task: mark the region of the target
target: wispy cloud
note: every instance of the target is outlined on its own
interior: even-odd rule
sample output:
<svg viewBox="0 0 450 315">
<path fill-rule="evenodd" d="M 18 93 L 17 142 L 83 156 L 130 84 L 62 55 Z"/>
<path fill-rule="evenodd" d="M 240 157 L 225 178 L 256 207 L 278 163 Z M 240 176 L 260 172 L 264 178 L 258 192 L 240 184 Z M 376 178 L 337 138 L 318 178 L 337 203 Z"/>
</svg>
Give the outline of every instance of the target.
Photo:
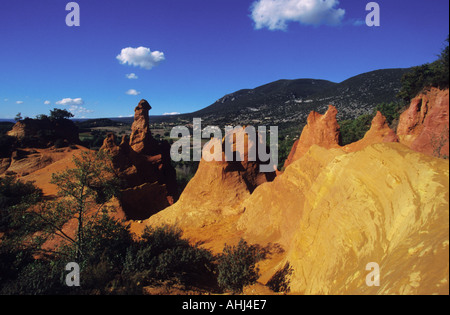
<svg viewBox="0 0 450 315">
<path fill-rule="evenodd" d="M 47 100 L 45 101 L 44 102 L 45 105 L 49 105 L 52 103 L 48 100 Z"/>
<path fill-rule="evenodd" d="M 251 17 L 255 23 L 255 29 L 267 28 L 271 30 L 287 30 L 287 22 L 297 22 L 306 25 L 328 25 L 332 26 L 341 24 L 345 14 L 345 10 L 337 7 L 339 4 L 339 0 L 258 0 L 251 5 Z"/>
<path fill-rule="evenodd" d="M 24 103 L 24 101 L 16 101 L 16 105 L 17 103 L 19 105 Z"/>
<path fill-rule="evenodd" d="M 126 91 L 126 94 L 129 95 L 133 95 L 135 96 L 140 94 L 142 93 L 134 89 L 128 89 L 130 90 Z"/>
<path fill-rule="evenodd" d="M 347 22 L 354 26 L 359 26 L 366 25 L 366 21 L 365 21 L 361 19 L 352 19 Z"/>
<path fill-rule="evenodd" d="M 126 64 L 143 68 L 149 70 L 158 65 L 165 60 L 164 52 L 156 51 L 152 52 L 149 48 L 144 47 L 140 47 L 136 48 L 129 47 L 122 49 L 120 54 L 116 58 L 122 64 Z"/>
<path fill-rule="evenodd" d="M 66 106 L 73 106 L 73 105 L 77 106 L 84 105 L 84 100 L 83 102 L 82 98 L 74 98 L 76 99 L 69 98 L 65 98 L 61 100 L 56 102 L 57 105 Z"/>
<path fill-rule="evenodd" d="M 138 76 L 134 73 L 129 73 L 131 74 L 126 74 L 126 77 L 129 79 L 138 79 Z"/>
<path fill-rule="evenodd" d="M 162 115 L 167 116 L 174 115 L 178 115 L 181 113 L 177 112 L 173 112 L 169 113 L 165 113 Z"/>
</svg>

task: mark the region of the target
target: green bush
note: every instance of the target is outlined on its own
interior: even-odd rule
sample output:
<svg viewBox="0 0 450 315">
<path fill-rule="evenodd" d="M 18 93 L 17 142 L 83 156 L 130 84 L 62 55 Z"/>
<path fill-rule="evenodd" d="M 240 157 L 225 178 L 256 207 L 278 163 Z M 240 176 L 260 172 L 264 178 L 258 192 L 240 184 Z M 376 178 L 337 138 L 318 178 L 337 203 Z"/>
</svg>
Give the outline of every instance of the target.
<svg viewBox="0 0 450 315">
<path fill-rule="evenodd" d="M 286 293 L 290 292 L 290 287 L 289 276 L 292 274 L 293 270 L 289 263 L 290 262 L 287 262 L 282 269 L 278 270 L 267 283 L 267 285 L 272 291 L 277 292 L 281 292 Z"/>
<path fill-rule="evenodd" d="M 68 143 L 65 142 L 64 139 L 59 138 L 57 139 L 56 140 L 54 144 L 55 148 L 63 148 L 68 146 Z"/>
<path fill-rule="evenodd" d="M 16 217 L 21 214 L 22 210 L 29 207 L 30 205 L 38 203 L 42 197 L 42 191 L 33 184 L 34 183 L 28 182 L 24 183 L 12 177 L 5 177 L 0 179 L 0 232 L 4 232 L 11 229 L 20 226 L 20 222 L 19 221 L 16 227 L 15 221 L 20 220 Z"/>
<path fill-rule="evenodd" d="M 223 289 L 238 293 L 243 291 L 244 286 L 254 284 L 259 277 L 259 270 L 256 266 L 256 263 L 263 258 L 262 252 L 257 247 L 248 245 L 247 242 L 241 239 L 237 246 L 225 246 L 223 252 L 219 257 L 217 269 L 218 271 L 218 279 L 217 277 L 218 285 Z"/>
<path fill-rule="evenodd" d="M 10 247 L 2 243 L 0 246 L 0 294 L 5 294 L 4 287 L 11 281 L 16 281 L 18 277 L 21 270 L 34 261 L 31 251 L 16 248 L 16 249 Z"/>
<path fill-rule="evenodd" d="M 186 285 L 197 285 L 199 281 L 211 278 L 212 274 L 212 263 L 213 257 L 210 252 L 195 245 L 191 245 L 187 240 L 181 238 L 181 230 L 173 227 L 163 226 L 164 227 L 153 228 L 147 227 L 142 237 L 142 240 L 133 247 L 129 248 L 124 268 L 124 275 L 130 277 L 134 277 L 136 282 L 143 284 L 148 284 L 154 282 L 169 280 L 174 280 Z"/>
<path fill-rule="evenodd" d="M 43 260 L 35 260 L 28 264 L 21 269 L 16 279 L 7 282 L 1 287 L 0 294 L 9 295 L 39 295 L 62 294 L 66 293 L 67 288 L 65 285 L 64 267 L 58 262 L 54 262 Z"/>
<path fill-rule="evenodd" d="M 122 269 L 125 261 L 127 250 L 133 243 L 133 239 L 131 234 L 129 225 L 125 225 L 121 222 L 112 218 L 107 215 L 103 215 L 98 221 L 91 221 L 87 223 L 84 235 L 84 244 L 86 255 L 85 253 L 84 259 L 86 264 L 98 264 L 102 260 L 107 262 L 116 268 Z"/>
</svg>

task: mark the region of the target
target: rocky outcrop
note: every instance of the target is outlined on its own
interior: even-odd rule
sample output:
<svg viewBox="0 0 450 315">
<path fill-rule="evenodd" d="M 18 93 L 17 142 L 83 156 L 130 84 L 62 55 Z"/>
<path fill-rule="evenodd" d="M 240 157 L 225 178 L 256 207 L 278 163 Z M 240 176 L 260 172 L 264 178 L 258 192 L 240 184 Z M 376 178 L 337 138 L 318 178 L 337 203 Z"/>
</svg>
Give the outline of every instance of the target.
<svg viewBox="0 0 450 315">
<path fill-rule="evenodd" d="M 28 118 L 16 123 L 13 127 L 7 134 L 8 135 L 15 138 L 25 147 L 49 147 L 53 145 L 58 141 L 62 144 L 79 144 L 80 142 L 79 138 L 78 127 L 71 121 L 67 119 L 53 120 L 48 118 L 40 119 L 30 119 Z"/>
<path fill-rule="evenodd" d="M 440 160 L 415 152 L 398 143 L 384 143 L 369 146 L 355 153 L 347 153 L 339 149 L 328 150 L 315 145 L 300 159 L 296 161 L 271 183 L 261 185 L 242 205 L 244 211 L 237 224 L 247 242 L 262 244 L 279 243 L 286 251 L 286 256 L 275 269 L 280 269 L 288 262 L 294 271 L 289 279 L 292 293 L 315 294 L 448 294 L 449 246 L 449 181 L 448 161 Z M 378 263 L 381 269 L 381 287 L 366 286 L 366 265 L 372 262 Z"/>
<path fill-rule="evenodd" d="M 449 182 L 448 161 L 437 160 L 411 151 L 398 143 L 374 145 L 355 153 L 336 157 L 323 170 L 316 179 L 301 209 L 302 215 L 289 248 L 286 259 L 294 269 L 291 279 L 292 292 L 311 294 L 449 294 L 449 259 Z M 368 272 L 365 267 L 373 261 L 380 266 L 380 287 L 370 287 L 365 283 Z"/>
<path fill-rule="evenodd" d="M 172 205 L 177 196 L 176 174 L 174 169 L 171 165 L 170 154 L 170 145 L 166 142 L 158 142 L 152 137 L 149 125 L 149 111 L 151 107 L 146 100 L 142 100 L 135 109 L 135 116 L 130 141 L 125 135 L 118 146 L 114 134 L 109 134 L 105 140 L 101 149 L 109 152 L 112 157 L 113 164 L 116 171 L 123 184 L 120 200 L 124 211 L 128 219 L 141 220 L 145 219 L 171 205 Z"/>
<path fill-rule="evenodd" d="M 384 116 L 378 111 L 372 122 L 370 130 L 366 134 L 362 140 L 343 147 L 339 146 L 340 131 L 340 127 L 336 119 L 337 111 L 335 107 L 330 104 L 328 111 L 323 115 L 313 111 L 308 117 L 307 124 L 304 128 L 301 134 L 300 139 L 295 142 L 291 151 L 284 165 L 285 168 L 305 155 L 312 145 L 317 145 L 326 149 L 341 148 L 346 152 L 354 152 L 362 149 L 372 144 L 390 142 L 398 142 L 399 140 L 396 134 L 389 126 Z"/>
<path fill-rule="evenodd" d="M 336 120 L 337 110 L 334 106 L 330 105 L 328 111 L 323 115 L 320 114 L 314 111 L 310 113 L 307 119 L 307 124 L 304 128 L 301 134 L 300 139 L 295 142 L 290 154 L 287 159 L 284 166 L 286 167 L 302 157 L 307 152 L 311 146 L 315 144 L 325 148 L 338 148 L 339 144 L 340 128 Z"/>
<path fill-rule="evenodd" d="M 42 190 L 46 198 L 52 198 L 57 196 L 57 185 L 51 184 L 52 174 L 65 171 L 69 168 L 74 168 L 73 158 L 81 153 L 89 150 L 81 146 L 71 146 L 71 147 L 56 149 L 57 148 L 31 149 L 19 149 L 14 151 L 9 159 L 4 159 L 6 170 L 3 174 L 0 171 L 0 176 L 5 176 L 12 175 L 24 182 L 28 181 L 33 182 L 36 186 Z M 0 168 L 3 163 L 0 159 Z"/>
<path fill-rule="evenodd" d="M 359 151 L 372 144 L 380 143 L 384 143 L 399 142 L 399 139 L 395 132 L 390 128 L 385 117 L 378 111 L 372 122 L 370 130 L 365 134 L 364 138 L 359 141 L 353 143 L 343 147 L 343 150 L 347 152 L 354 152 Z"/>
<path fill-rule="evenodd" d="M 420 94 L 412 100 L 409 108 L 401 115 L 397 132 L 401 142 L 416 151 L 431 155 L 438 157 L 449 157 L 449 89 L 443 90 L 435 88 L 431 88 Z"/>
<path fill-rule="evenodd" d="M 152 217 L 146 223 L 150 225 L 169 224 L 176 224 L 182 227 L 203 227 L 223 221 L 227 217 L 241 214 L 240 204 L 249 197 L 256 187 L 275 178 L 275 172 L 269 173 L 261 173 L 259 168 L 260 162 L 249 160 L 249 148 L 257 146 L 243 129 L 237 132 L 236 138 L 226 137 L 221 140 L 216 138 L 204 146 L 203 155 L 207 152 L 214 153 L 215 146 L 222 147 L 222 154 L 218 161 L 207 162 L 202 158 L 195 176 L 188 184 L 177 203 Z M 225 146 L 228 141 L 233 141 L 232 148 L 233 156 L 241 155 L 241 148 L 235 145 L 239 136 L 244 136 L 244 149 L 242 161 L 225 161 Z"/>
</svg>

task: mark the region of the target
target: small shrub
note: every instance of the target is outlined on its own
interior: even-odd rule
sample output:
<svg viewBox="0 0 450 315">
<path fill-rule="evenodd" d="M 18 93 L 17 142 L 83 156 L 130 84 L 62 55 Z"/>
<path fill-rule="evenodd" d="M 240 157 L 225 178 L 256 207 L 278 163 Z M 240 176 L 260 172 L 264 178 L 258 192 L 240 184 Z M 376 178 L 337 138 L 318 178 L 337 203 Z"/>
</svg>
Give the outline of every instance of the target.
<svg viewBox="0 0 450 315">
<path fill-rule="evenodd" d="M 241 239 L 237 246 L 230 246 L 226 245 L 222 253 L 219 258 L 219 262 L 217 267 L 218 271 L 218 279 L 217 279 L 219 286 L 223 289 L 238 293 L 242 291 L 244 286 L 254 284 L 259 276 L 259 270 L 256 266 L 256 264 L 262 257 L 262 253 L 257 247 L 248 245 L 247 242 Z"/>
<path fill-rule="evenodd" d="M 114 268 L 122 269 L 127 251 L 127 248 L 133 244 L 133 241 L 129 225 L 125 225 L 121 222 L 112 218 L 105 214 L 99 220 L 88 222 L 85 229 L 84 240 L 85 255 L 83 257 L 86 262 L 93 265 L 97 265 L 101 262 L 109 263 Z"/>
<path fill-rule="evenodd" d="M 286 293 L 290 292 L 290 286 L 289 279 L 288 277 L 292 274 L 293 270 L 289 263 L 290 262 L 287 262 L 282 269 L 278 270 L 267 283 L 267 285 L 272 291 L 277 292 L 282 292 Z"/>
<path fill-rule="evenodd" d="M 14 221 L 20 220 L 20 218 L 16 218 L 22 211 L 30 206 L 39 202 L 42 197 L 42 191 L 33 184 L 34 183 L 28 182 L 24 183 L 12 177 L 6 176 L 8 177 L 0 178 L 0 232 L 4 232 L 9 229 L 20 226 L 20 222 L 15 226 Z"/>
<path fill-rule="evenodd" d="M 125 276 L 134 278 L 134 281 L 144 284 L 148 284 L 154 282 L 169 280 L 174 280 L 186 285 L 197 285 L 204 280 L 212 278 L 212 263 L 213 257 L 210 252 L 195 245 L 191 245 L 187 240 L 181 238 L 182 234 L 181 230 L 173 227 L 163 226 L 164 227 L 153 228 L 147 227 L 143 234 L 141 241 L 128 251 L 124 268 L 124 272 Z"/>
<path fill-rule="evenodd" d="M 55 141 L 54 145 L 56 149 L 57 147 L 57 149 L 67 147 L 68 143 L 63 139 L 59 138 Z"/>
<path fill-rule="evenodd" d="M 36 260 L 21 269 L 16 280 L 7 282 L 1 289 L 0 294 L 11 295 L 37 295 L 60 294 L 64 294 L 67 287 L 64 283 L 64 270 L 63 266 L 57 263 L 41 260 Z"/>
</svg>

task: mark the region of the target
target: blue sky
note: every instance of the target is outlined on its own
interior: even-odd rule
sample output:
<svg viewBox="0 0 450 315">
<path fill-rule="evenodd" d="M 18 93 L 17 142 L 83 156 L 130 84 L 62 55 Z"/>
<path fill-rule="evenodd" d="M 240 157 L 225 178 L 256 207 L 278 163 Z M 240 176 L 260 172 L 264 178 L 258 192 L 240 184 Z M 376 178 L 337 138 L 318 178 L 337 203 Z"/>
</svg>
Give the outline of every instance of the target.
<svg viewBox="0 0 450 315">
<path fill-rule="evenodd" d="M 381 10 L 381 27 L 367 27 L 364 22 L 367 14 L 365 0 L 247 0 L 77 0 L 80 7 L 80 26 L 68 27 L 65 22 L 67 0 L 0 0 L 0 118 L 13 118 L 19 111 L 24 116 L 33 117 L 56 107 L 69 109 L 81 118 L 130 116 L 140 99 L 146 98 L 153 107 L 152 115 L 178 112 L 183 113 L 195 111 L 211 104 L 224 95 L 245 88 L 251 88 L 280 79 L 314 78 L 340 82 L 354 75 L 383 68 L 409 67 L 433 61 L 443 47 L 449 28 L 449 0 L 420 1 L 416 0 L 377 0 Z M 126 78 L 133 73 L 137 78 Z"/>
</svg>

